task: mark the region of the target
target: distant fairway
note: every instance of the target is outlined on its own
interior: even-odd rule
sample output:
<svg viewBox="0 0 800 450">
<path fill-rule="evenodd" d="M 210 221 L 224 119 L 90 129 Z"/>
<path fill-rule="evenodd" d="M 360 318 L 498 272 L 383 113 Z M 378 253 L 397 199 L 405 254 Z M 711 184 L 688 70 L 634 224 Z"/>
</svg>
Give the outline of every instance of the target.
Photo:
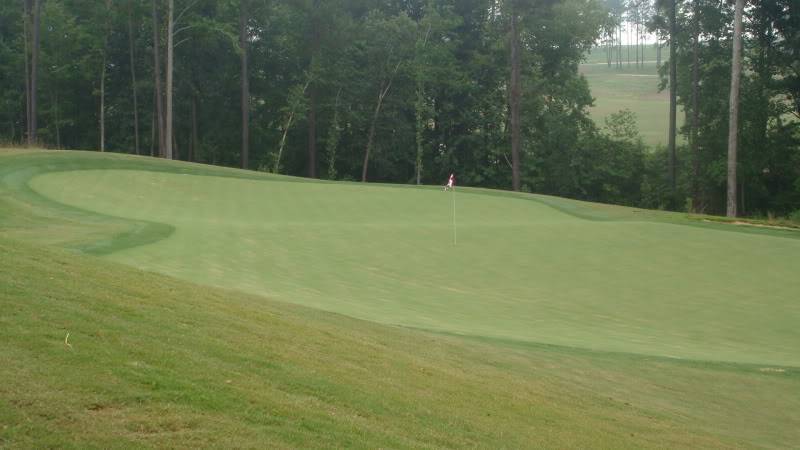
<svg viewBox="0 0 800 450">
<path fill-rule="evenodd" d="M 637 123 L 643 141 L 650 146 L 667 145 L 669 103 L 668 90 L 658 91 L 660 80 L 657 69 L 655 49 L 650 45 L 646 47 L 645 62 L 638 69 L 632 59 L 630 66 L 624 59 L 622 68 L 606 66 L 604 49 L 596 49 L 594 53 L 588 55 L 586 63 L 580 65 L 579 71 L 588 81 L 592 95 L 595 99 L 595 106 L 589 109 L 591 115 L 599 127 L 604 126 L 604 120 L 610 115 L 624 109 L 629 109 L 636 115 Z M 679 128 L 683 123 L 684 115 L 679 106 L 677 118 Z M 662 50 L 662 65 L 668 62 L 668 48 Z M 626 55 L 627 48 L 622 53 Z"/>
<path fill-rule="evenodd" d="M 452 246 L 452 195 L 435 189 L 348 184 L 305 183 L 267 176 L 245 179 L 135 170 L 79 170 L 41 174 L 29 182 L 35 192 L 58 202 L 105 215 L 172 225 L 174 233 L 152 244 L 111 252 L 105 258 L 200 283 L 244 291 L 374 321 L 453 333 L 602 350 L 694 359 L 799 366 L 800 280 L 797 276 L 800 240 L 660 222 L 658 214 L 639 222 L 632 210 L 608 208 L 619 220 L 590 220 L 561 211 L 565 208 L 592 210 L 591 205 L 533 196 L 485 195 L 482 191 L 461 189 L 457 192 L 458 246 Z M 564 204 L 557 210 L 545 203 Z"/>
</svg>

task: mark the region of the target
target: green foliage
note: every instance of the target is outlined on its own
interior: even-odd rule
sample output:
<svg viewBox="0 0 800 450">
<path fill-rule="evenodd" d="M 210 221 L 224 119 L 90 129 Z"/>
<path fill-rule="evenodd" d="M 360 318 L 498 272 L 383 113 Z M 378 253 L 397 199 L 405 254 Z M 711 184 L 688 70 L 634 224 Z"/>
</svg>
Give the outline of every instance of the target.
<svg viewBox="0 0 800 450">
<path fill-rule="evenodd" d="M 610 137 L 616 140 L 630 142 L 639 139 L 639 132 L 636 121 L 636 115 L 628 109 L 624 109 L 604 119 L 605 125 L 608 130 Z"/>
<path fill-rule="evenodd" d="M 340 123 L 339 100 L 341 91 L 337 94 L 337 98 L 334 107 L 333 118 L 330 125 L 328 136 L 326 142 L 326 150 L 328 162 L 327 174 L 327 178 L 331 180 L 337 179 L 336 160 L 336 152 L 341 138 L 342 128 Z"/>
<path fill-rule="evenodd" d="M 796 38 L 797 24 L 790 18 L 794 13 L 787 2 L 780 0 L 761 2 L 746 14 L 745 25 L 748 32 L 744 47 L 744 68 L 741 87 L 738 170 L 740 211 L 747 215 L 764 216 L 770 211 L 783 215 L 797 208 L 800 198 L 792 187 L 800 172 L 797 164 L 787 163 L 795 160 L 800 152 L 800 130 L 789 99 L 793 98 L 790 79 L 785 74 L 786 68 L 800 61 L 796 52 L 788 51 L 785 43 Z M 691 71 L 693 58 L 692 31 L 696 28 L 701 34 L 698 57 L 700 75 L 697 140 L 698 156 L 687 153 L 681 158 L 685 193 L 691 194 L 689 186 L 695 178 L 701 192 L 700 207 L 707 212 L 718 213 L 725 211 L 726 193 L 731 43 L 730 27 L 733 5 L 707 0 L 682 2 L 679 17 L 681 32 L 678 37 L 678 100 L 687 115 L 682 131 L 688 142 L 691 132 Z M 696 157 L 700 172 L 695 177 L 693 166 Z"/>
<path fill-rule="evenodd" d="M 416 182 L 418 168 L 421 183 L 439 184 L 454 171 L 462 184 L 506 189 L 511 183 L 508 93 L 509 63 L 508 44 L 509 2 L 433 0 L 406 2 L 379 0 L 292 1 L 248 2 L 251 163 L 289 174 L 308 174 L 310 135 L 317 139 L 327 178 L 360 179 L 370 128 L 376 125 L 369 163 L 369 180 L 401 183 Z M 663 198 L 656 149 L 644 149 L 633 135 L 632 120 L 610 117 L 634 100 L 640 135 L 647 146 L 663 141 L 664 96 L 652 91 L 654 80 L 638 75 L 655 75 L 652 65 L 631 71 L 614 68 L 578 67 L 582 60 L 605 63 L 614 29 L 625 20 L 645 24 L 664 35 L 661 16 L 651 17 L 649 2 L 562 0 L 518 3 L 523 50 L 522 182 L 534 191 L 588 199 L 647 205 L 673 204 Z M 106 55 L 106 148 L 120 152 L 133 151 L 133 104 L 127 23 L 131 20 L 138 94 L 139 138 L 144 153 L 153 147 L 154 101 L 153 48 L 165 46 L 165 17 L 162 2 L 156 2 L 161 20 L 153 25 L 150 0 L 112 1 L 110 13 L 85 0 L 49 0 L 43 3 L 39 87 L 39 136 L 45 146 L 79 149 L 95 148 L 99 141 L 97 96 L 102 56 Z M 796 14 L 788 0 L 770 0 L 754 6 L 747 14 L 746 70 L 742 85 L 740 178 L 746 198 L 740 209 L 753 214 L 786 214 L 800 205 L 800 124 Z M 175 142 L 183 158 L 193 135 L 191 108 L 196 99 L 198 140 L 194 160 L 219 165 L 238 165 L 241 130 L 239 106 L 240 51 L 238 40 L 239 0 L 175 0 L 178 17 L 175 56 Z M 691 115 L 691 35 L 696 17 L 702 37 L 698 176 L 693 170 L 694 155 L 686 154 L 681 162 L 681 189 L 690 193 L 695 178 L 702 192 L 702 210 L 719 213 L 724 203 L 730 47 L 730 5 L 716 1 L 701 0 L 679 4 L 678 91 L 681 109 Z M 0 12 L 0 141 L 22 142 L 26 125 L 21 4 L 5 2 Z M 589 111 L 597 120 L 623 121 L 629 129 L 601 130 L 590 120 Z M 682 142 L 688 142 L 690 120 L 684 120 Z M 313 93 L 315 130 L 308 118 Z M 152 42 L 154 25 L 160 32 L 161 42 Z M 376 118 L 379 92 L 387 91 Z M 647 47 L 645 59 L 654 59 L 655 47 Z"/>
</svg>

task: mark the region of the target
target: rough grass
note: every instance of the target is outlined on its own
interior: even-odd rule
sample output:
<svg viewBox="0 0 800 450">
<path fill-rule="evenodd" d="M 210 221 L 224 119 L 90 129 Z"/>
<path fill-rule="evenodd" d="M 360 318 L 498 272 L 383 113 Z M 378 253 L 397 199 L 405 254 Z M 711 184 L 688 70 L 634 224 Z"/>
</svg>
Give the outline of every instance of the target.
<svg viewBox="0 0 800 450">
<path fill-rule="evenodd" d="M 197 207 L 195 219 L 173 224 L 174 229 L 147 230 L 162 205 L 148 197 L 116 218 L 100 194 L 111 187 L 100 170 L 125 169 L 139 171 L 128 193 L 136 198 L 138 185 L 162 178 L 171 193 L 188 187 L 180 183 L 211 174 L 227 177 L 214 186 L 226 194 L 245 186 L 298 229 L 318 227 L 323 236 L 346 226 L 321 219 L 348 215 L 346 196 L 370 209 L 369 192 L 396 208 L 375 218 L 375 227 L 390 229 L 392 240 L 410 239 L 399 219 L 390 220 L 408 202 L 419 206 L 423 217 L 428 192 L 415 189 L 296 183 L 250 173 L 111 155 L 49 152 L 0 156 L 0 348 L 0 447 L 334 447 L 482 447 L 669 448 L 790 447 L 800 439 L 800 374 L 781 348 L 793 348 L 796 300 L 781 301 L 779 281 L 761 298 L 753 298 L 750 327 L 730 343 L 745 355 L 767 354 L 759 364 L 717 363 L 585 349 L 479 336 L 455 336 L 383 325 L 275 301 L 276 296 L 245 294 L 233 283 L 227 291 L 117 264 L 118 256 L 148 249 L 158 252 L 192 223 L 203 224 L 224 216 L 210 213 L 217 201 L 209 191 L 208 216 Z M 540 253 L 547 240 L 521 223 L 541 218 L 558 223 L 560 231 L 583 222 L 597 227 L 658 222 L 654 232 L 690 236 L 697 231 L 710 250 L 719 238 L 747 254 L 750 239 L 763 244 L 775 240 L 792 250 L 799 242 L 790 231 L 718 232 L 732 227 L 724 224 L 676 225 L 690 222 L 683 216 L 573 202 L 547 197 L 512 196 L 477 190 L 463 202 L 465 227 L 495 227 L 509 201 L 515 210 L 510 229 L 531 231 Z M 102 205 L 104 215 L 60 204 L 27 188 L 26 177 L 69 168 L 96 170 L 40 176 L 33 184 L 72 174 L 95 183 L 93 205 Z M 348 268 L 349 261 L 317 239 L 309 244 L 307 272 L 284 275 L 313 286 L 320 270 L 311 259 L 325 258 L 349 277 L 351 301 L 364 303 L 363 293 L 391 280 Z M 303 216 L 301 210 L 322 208 L 318 200 L 280 197 L 280 189 L 312 195 L 316 187 L 332 188 L 333 206 Z M 703 319 L 717 326 L 736 317 L 749 304 L 732 302 Z M 364 233 L 348 241 L 345 234 L 332 234 L 364 261 L 375 247 L 360 247 Z M 716 344 L 702 331 L 690 341 L 705 353 Z M 304 303 L 303 290 L 277 290 L 277 298 Z M 101 258 L 79 254 L 94 249 L 92 239 L 108 241 Z M 198 252 L 185 265 L 199 264 L 224 254 Z M 491 324 L 499 299 L 487 302 L 480 312 Z M 525 261 L 515 254 L 526 248 L 500 247 L 513 264 Z M 581 324 L 553 320 L 566 336 Z M 596 342 L 625 341 L 624 333 L 603 337 L 602 326 Z M 385 241 L 384 252 L 400 254 L 384 233 L 372 232 Z M 760 333 L 771 336 L 778 352 L 752 337 Z M 267 228 L 280 226 L 278 217 L 257 215 Z M 481 214 L 469 215 L 469 204 L 492 204 Z M 417 305 L 444 300 L 433 294 L 414 299 Z M 447 299 L 451 313 L 465 320 L 454 299 Z M 761 319 L 777 311 L 785 316 L 762 324 Z M 637 331 L 642 338 L 659 333 L 657 328 Z M 190 184 L 183 195 L 197 195 L 199 185 Z M 127 182 L 122 172 L 108 172 L 119 183 Z M 149 221 L 135 217 L 138 209 L 148 211 Z M 768 243 L 763 254 L 771 258 L 776 249 Z M 347 305 L 332 287 L 332 301 Z M 572 244 L 590 252 L 586 239 Z M 682 316 L 689 322 L 701 307 Z M 255 265 L 262 276 L 271 268 Z M 779 356 L 786 364 L 766 363 Z M 470 260 L 448 259 L 453 266 Z M 551 240 L 559 233 L 545 227 Z M 120 233 L 135 241 L 113 239 Z M 664 296 L 664 303 L 684 301 Z M 600 247 L 613 256 L 613 246 Z"/>
</svg>

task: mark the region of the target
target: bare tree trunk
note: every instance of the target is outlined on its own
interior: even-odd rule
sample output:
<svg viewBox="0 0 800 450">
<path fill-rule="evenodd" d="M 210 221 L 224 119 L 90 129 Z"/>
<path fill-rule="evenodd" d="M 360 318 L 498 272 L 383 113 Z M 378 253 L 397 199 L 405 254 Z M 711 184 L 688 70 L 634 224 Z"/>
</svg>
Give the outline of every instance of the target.
<svg viewBox="0 0 800 450">
<path fill-rule="evenodd" d="M 379 91 L 378 99 L 371 123 L 368 135 L 368 139 L 365 150 L 365 155 L 362 170 L 362 182 L 366 182 L 368 170 L 369 159 L 376 129 L 376 125 L 380 112 L 384 98 L 388 93 L 392 85 L 394 77 L 399 69 L 402 62 L 398 62 L 385 85 L 382 83 L 381 88 Z"/>
<path fill-rule="evenodd" d="M 167 44 L 166 102 L 165 144 L 166 144 L 164 157 L 167 159 L 173 159 L 173 93 L 174 47 L 174 0 L 168 0 Z"/>
<path fill-rule="evenodd" d="M 100 119 L 99 123 L 100 129 L 100 151 L 103 152 L 105 151 L 105 88 L 106 66 L 106 53 L 104 49 L 102 59 L 101 77 L 100 80 Z"/>
<path fill-rule="evenodd" d="M 626 46 L 627 62 L 627 66 L 630 67 L 631 63 L 630 47 L 632 46 L 630 45 L 631 39 L 631 33 L 630 29 L 627 29 L 628 44 Z"/>
<path fill-rule="evenodd" d="M 640 32 L 641 36 L 641 43 L 642 67 L 643 67 L 646 60 L 645 57 L 646 50 L 647 46 L 647 42 L 646 25 L 643 24 Z"/>
<path fill-rule="evenodd" d="M 106 151 L 106 60 L 108 56 L 108 35 L 111 31 L 111 0 L 106 0 L 106 16 L 105 31 L 103 35 L 103 55 L 102 62 L 103 66 L 100 70 L 100 151 L 102 152 Z"/>
<path fill-rule="evenodd" d="M 670 208 L 676 208 L 676 168 L 677 164 L 676 157 L 676 130 L 677 108 L 677 72 L 676 43 L 677 35 L 676 12 L 676 0 L 670 0 L 669 7 L 670 48 L 669 71 L 669 85 L 670 89 L 669 96 L 670 97 L 668 143 L 669 159 L 669 176 L 671 193 Z"/>
<path fill-rule="evenodd" d="M 727 175 L 728 180 L 727 195 L 727 208 L 726 215 L 729 217 L 737 217 L 737 184 L 738 117 L 739 101 L 739 92 L 742 60 L 741 50 L 742 44 L 742 28 L 743 0 L 736 0 L 735 11 L 731 81 L 729 119 Z"/>
<path fill-rule="evenodd" d="M 59 121 L 60 123 L 59 107 L 58 96 L 57 92 L 53 94 L 54 108 L 54 122 L 56 134 L 56 148 L 61 149 L 61 145 L 60 126 Z"/>
<path fill-rule="evenodd" d="M 383 86 L 382 86 L 378 96 L 378 101 L 375 108 L 368 134 L 368 138 L 365 150 L 365 155 L 362 170 L 362 182 L 366 182 L 368 169 L 368 164 L 375 133 L 376 124 L 382 104 L 383 99 L 390 86 L 389 84 L 384 91 Z"/>
<path fill-rule="evenodd" d="M 281 140 L 279 146 L 279 150 L 275 162 L 273 169 L 273 173 L 279 173 L 280 167 L 280 162 L 282 154 L 283 149 L 287 138 L 288 132 L 292 124 L 294 117 L 294 111 L 291 111 L 287 119 L 287 122 L 283 132 Z"/>
<path fill-rule="evenodd" d="M 286 127 L 285 126 L 279 146 L 279 150 L 277 155 L 273 169 L 273 173 L 279 173 L 280 167 L 280 163 L 283 151 L 289 130 L 293 122 L 295 112 L 293 107 L 287 119 Z M 303 88 L 302 93 L 305 94 L 306 90 L 311 82 L 310 76 Z"/>
<path fill-rule="evenodd" d="M 693 156 L 693 178 L 692 183 L 693 193 L 692 208 L 694 212 L 700 212 L 703 208 L 701 207 L 700 182 L 700 156 L 698 143 L 699 119 L 699 18 L 697 14 L 699 13 L 699 0 L 694 0 L 694 32 L 692 50 L 692 96 L 691 100 L 692 104 L 691 111 L 692 109 L 690 142 L 691 152 Z"/>
<path fill-rule="evenodd" d="M 197 94 L 195 90 L 192 97 L 191 110 L 192 131 L 190 151 L 187 159 L 191 162 L 195 160 L 198 152 L 198 138 L 197 115 Z"/>
<path fill-rule="evenodd" d="M 138 107 L 137 84 L 136 80 L 135 61 L 132 15 L 133 2 L 132 4 L 131 2 L 128 17 L 128 26 L 129 48 L 132 84 L 133 104 L 134 128 L 134 136 L 135 154 L 140 155 L 139 128 Z"/>
<path fill-rule="evenodd" d="M 511 126 L 512 181 L 512 187 L 514 191 L 520 191 L 520 161 L 521 139 L 521 120 L 520 116 L 521 108 L 521 72 L 520 49 L 518 23 L 518 19 L 516 10 L 512 10 L 510 35 L 511 43 L 510 48 L 511 54 L 510 58 L 511 62 L 511 88 L 510 92 Z"/>
<path fill-rule="evenodd" d="M 417 87 L 417 98 L 415 111 L 416 127 L 415 144 L 416 142 L 416 159 L 415 163 L 416 181 L 416 185 L 421 185 L 422 162 L 423 150 L 423 134 L 424 120 L 422 114 L 424 99 L 424 92 L 422 80 L 418 80 Z"/>
<path fill-rule="evenodd" d="M 38 61 L 40 44 L 40 27 L 41 5 L 41 0 L 34 0 L 32 14 L 33 14 L 32 27 L 32 45 L 30 81 L 30 123 L 29 142 L 33 145 L 38 144 L 37 133 L 38 129 L 37 118 L 38 65 Z"/>
<path fill-rule="evenodd" d="M 421 186 L 421 182 L 423 151 L 423 131 L 425 127 L 425 117 L 423 116 L 425 108 L 425 89 L 422 68 L 423 63 L 419 54 L 417 54 L 416 73 L 416 79 L 417 83 L 416 92 L 417 96 L 415 104 L 415 128 L 416 158 L 415 162 L 416 184 Z M 427 45 L 431 30 L 431 25 L 429 21 L 426 32 L 421 45 L 417 45 L 417 51 L 424 51 Z M 608 45 L 606 49 L 608 52 Z"/>
<path fill-rule="evenodd" d="M 659 43 L 659 38 L 657 34 L 656 45 L 656 61 L 657 69 L 660 68 L 661 64 L 661 51 L 662 47 L 660 41 Z"/>
<path fill-rule="evenodd" d="M 317 178 L 317 159 L 316 136 L 316 90 L 314 86 L 312 86 L 309 92 L 308 130 L 308 161 L 309 167 L 308 176 L 311 178 Z"/>
<path fill-rule="evenodd" d="M 152 115 L 151 128 L 150 153 L 150 157 L 154 156 L 154 151 L 156 136 L 156 119 L 157 115 L 155 111 L 156 107 L 155 103 L 157 99 L 156 100 L 155 90 L 153 96 L 154 102 Z"/>
<path fill-rule="evenodd" d="M 38 118 L 37 114 L 38 74 L 38 63 L 40 44 L 40 27 L 41 5 L 41 0 L 34 0 L 33 17 L 33 43 L 31 63 L 31 127 L 32 141 L 35 146 L 38 142 Z"/>
<path fill-rule="evenodd" d="M 639 32 L 639 24 L 637 19 L 636 26 L 634 31 L 635 37 L 635 42 L 636 48 L 635 53 L 636 63 L 636 67 L 639 68 L 640 67 L 640 63 Z M 643 58 L 640 59 L 643 61 Z"/>
<path fill-rule="evenodd" d="M 106 0 L 106 19 L 105 30 L 103 40 L 102 58 L 101 61 L 102 65 L 101 69 L 100 86 L 100 120 L 99 124 L 100 128 L 100 151 L 105 152 L 105 80 L 106 76 L 108 36 L 110 29 L 110 20 L 109 20 L 111 4 L 111 0 Z"/>
<path fill-rule="evenodd" d="M 339 118 L 339 101 L 342 88 L 339 88 L 335 100 L 333 117 L 331 122 L 330 129 L 326 143 L 326 147 L 328 160 L 327 177 L 332 180 L 336 178 L 336 153 L 340 137 Z"/>
<path fill-rule="evenodd" d="M 247 170 L 249 162 L 249 122 L 250 102 L 249 83 L 248 60 L 248 32 L 247 28 L 248 20 L 247 10 L 248 6 L 246 0 L 240 0 L 239 32 L 240 36 L 241 68 L 241 150 L 241 167 Z"/>
<path fill-rule="evenodd" d="M 311 178 L 317 178 L 317 129 L 317 90 L 315 85 L 311 85 L 308 93 L 309 97 L 308 124 L 308 176 Z M 312 33 L 310 70 L 313 74 L 315 67 L 320 55 L 321 39 L 318 13 L 312 11 Z M 313 3 L 317 6 L 319 2 L 317 1 Z"/>
<path fill-rule="evenodd" d="M 759 81 L 756 84 L 758 91 L 759 105 L 754 119 L 755 127 L 758 131 L 757 135 L 760 142 L 767 142 L 770 115 L 769 110 L 769 106 L 771 98 L 770 89 L 772 82 L 772 74 L 770 62 L 770 57 L 773 53 L 772 48 L 774 40 L 773 24 L 769 21 L 761 19 L 758 24 L 758 30 L 755 32 L 758 44 L 758 56 L 753 58 L 754 73 L 758 76 L 754 77 Z M 744 181 L 739 184 L 742 188 L 741 196 L 744 196 Z M 743 205 L 740 214 L 746 213 Z"/>
<path fill-rule="evenodd" d="M 161 71 L 159 30 L 160 26 L 158 16 L 156 0 L 152 0 L 153 37 L 154 71 L 155 101 L 157 116 L 158 146 L 158 156 L 163 157 L 165 154 L 165 135 L 164 124 L 163 97 L 161 87 Z"/>
<path fill-rule="evenodd" d="M 29 39 L 31 15 L 31 7 L 30 0 L 24 0 L 23 7 L 24 5 L 23 30 L 24 50 L 26 107 L 26 132 L 27 146 L 33 146 L 32 132 L 31 111 L 31 86 L 30 63 L 29 59 L 30 55 L 30 44 Z"/>
</svg>

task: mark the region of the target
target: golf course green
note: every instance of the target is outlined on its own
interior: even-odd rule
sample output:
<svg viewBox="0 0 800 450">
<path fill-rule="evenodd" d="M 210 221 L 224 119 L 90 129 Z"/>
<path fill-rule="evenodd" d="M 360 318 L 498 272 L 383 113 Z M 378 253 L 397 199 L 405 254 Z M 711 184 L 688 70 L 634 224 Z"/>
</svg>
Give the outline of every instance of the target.
<svg viewBox="0 0 800 450">
<path fill-rule="evenodd" d="M 252 180 L 135 170 L 96 170 L 49 173 L 32 178 L 29 186 L 43 197 L 94 213 L 170 225 L 175 232 L 154 243 L 110 253 L 105 258 L 190 281 L 239 290 L 374 321 L 447 332 L 603 350 L 705 360 L 800 365 L 800 334 L 799 269 L 800 240 L 742 234 L 650 221 L 592 221 L 562 212 L 537 200 L 536 196 L 517 197 L 489 196 L 465 188 L 451 194 L 440 190 L 357 185 L 289 182 L 267 177 Z M 454 246 L 452 209 L 455 200 L 457 237 Z"/>
<path fill-rule="evenodd" d="M 711 222 L 678 214 L 587 203 L 551 197 L 458 187 L 454 193 L 439 188 L 314 181 L 147 158 L 82 152 L 0 151 L 0 247 L 9 258 L 2 261 L 0 336 L 12 344 L 0 352 L 0 420 L 24 425 L 24 417 L 38 417 L 35 392 L 45 385 L 60 393 L 65 411 L 78 405 L 91 413 L 70 418 L 76 423 L 100 418 L 98 412 L 137 405 L 162 405 L 124 418 L 127 431 L 131 417 L 160 432 L 173 425 L 154 424 L 160 411 L 187 429 L 209 420 L 209 428 L 250 437 L 227 444 L 246 446 L 271 440 L 278 446 L 310 446 L 326 429 L 332 446 L 441 447 L 523 445 L 537 435 L 542 445 L 561 447 L 729 447 L 783 447 L 797 438 L 800 377 L 800 232 Z M 35 437 L 57 421 L 64 434 L 51 444 L 85 445 L 68 431 L 70 424 L 46 415 L 33 425 L 0 430 L 0 442 L 41 443 Z M 205 386 L 244 382 L 250 395 L 265 395 L 236 416 L 228 416 L 248 401 L 224 390 L 210 395 Z M 47 364 L 61 365 L 106 382 L 65 380 Z M 292 397 L 274 407 L 275 398 L 290 392 L 319 399 L 332 409 Z M 72 331 L 77 352 L 64 354 L 64 333 Z M 154 441 L 136 434 L 131 442 L 169 445 L 181 440 Z M 307 415 L 321 414 L 317 426 L 302 421 Z M 526 421 L 556 425 L 547 433 Z M 103 448 L 107 436 L 94 434 L 93 443 Z M 434 383 L 424 370 L 442 374 Z M 452 412 L 433 406 L 452 402 Z M 299 418 L 277 422 L 267 416 Z M 203 444 L 208 435 L 191 435 Z M 12 379 L 22 388 L 7 388 Z"/>
</svg>

